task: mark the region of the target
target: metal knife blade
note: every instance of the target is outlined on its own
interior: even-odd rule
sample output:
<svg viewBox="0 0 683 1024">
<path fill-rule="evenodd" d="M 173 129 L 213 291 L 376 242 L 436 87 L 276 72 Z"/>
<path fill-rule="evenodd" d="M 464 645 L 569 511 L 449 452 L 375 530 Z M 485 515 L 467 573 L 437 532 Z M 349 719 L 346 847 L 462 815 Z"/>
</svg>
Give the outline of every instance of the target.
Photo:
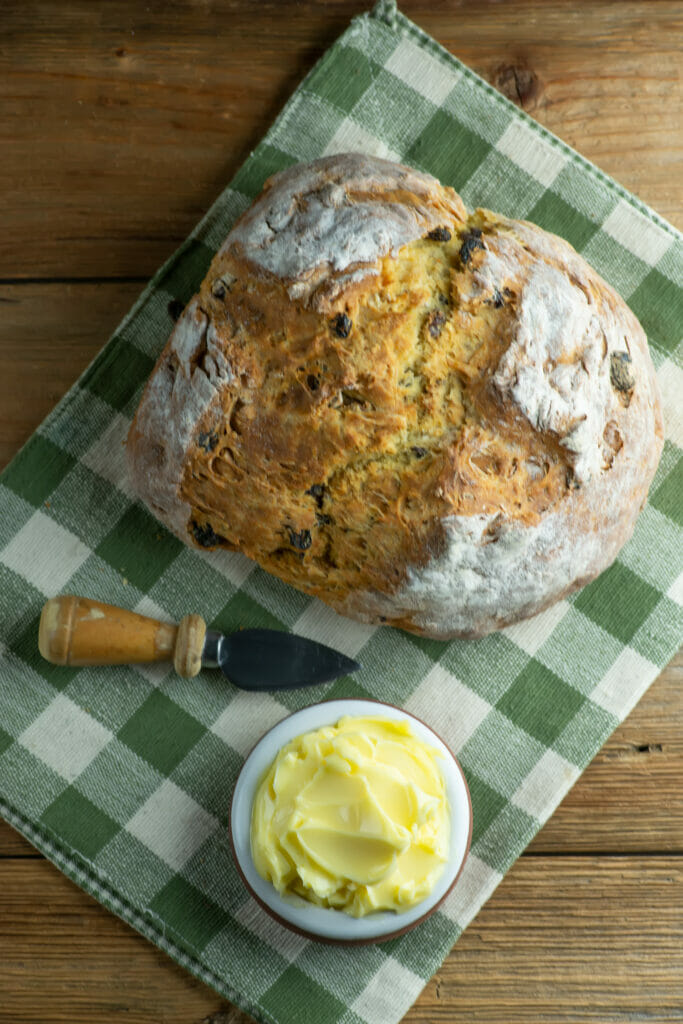
<svg viewBox="0 0 683 1024">
<path fill-rule="evenodd" d="M 251 691 L 271 691 L 300 688 L 326 682 L 359 669 L 360 664 L 327 646 L 300 636 L 282 631 L 255 628 L 240 630 L 227 636 L 212 630 L 207 631 L 201 663 L 207 667 L 219 667 L 230 681 L 239 688 Z"/>
</svg>

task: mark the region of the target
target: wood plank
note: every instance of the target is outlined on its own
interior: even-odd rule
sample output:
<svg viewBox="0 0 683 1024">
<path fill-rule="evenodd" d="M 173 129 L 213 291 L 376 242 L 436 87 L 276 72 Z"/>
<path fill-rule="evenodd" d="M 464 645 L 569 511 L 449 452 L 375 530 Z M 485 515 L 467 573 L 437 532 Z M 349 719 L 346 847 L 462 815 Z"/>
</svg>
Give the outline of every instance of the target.
<svg viewBox="0 0 683 1024">
<path fill-rule="evenodd" d="M 104 284 L 80 283 L 0 285 L 0 463 L 1 470 L 96 355 L 144 287 L 140 282 L 109 282 Z"/>
<path fill-rule="evenodd" d="M 66 9 L 47 0 L 4 4 L 0 91 L 0 136 L 5 140 L 0 171 L 0 277 L 149 276 L 196 223 L 267 128 L 293 89 L 354 15 L 368 8 L 367 0 L 333 0 L 317 3 L 215 0 L 211 5 L 182 0 L 172 5 L 141 5 L 135 0 L 122 0 L 102 6 L 75 0 Z M 401 8 L 459 57 L 525 107 L 538 119 L 682 228 L 683 204 L 678 170 L 683 147 L 678 66 L 683 45 L 683 20 L 678 0 L 659 0 L 644 7 L 641 2 L 522 0 L 500 4 L 460 2 L 456 9 L 427 0 L 405 0 Z"/>
<path fill-rule="evenodd" d="M 530 854 L 671 852 L 683 854 L 683 703 L 680 698 L 683 681 L 683 651 L 672 661 L 624 723 L 618 728 L 529 847 Z M 35 856 L 35 850 L 5 823 L 0 822 L 0 857 Z"/>
<path fill-rule="evenodd" d="M 434 1024 L 478 1021 L 504 1023 L 677 1021 L 683 1001 L 683 863 L 679 857 L 632 857 L 605 858 L 539 857 L 520 860 L 463 936 L 443 966 L 405 1018 L 406 1024 Z M 250 1018 L 229 1011 L 229 1005 L 169 961 L 164 955 L 82 893 L 46 861 L 0 861 L 0 988 L 3 993 L 2 1019 L 33 1024 L 68 1022 L 147 1024 L 163 1019 L 166 1024 L 210 1021 L 214 1024 L 248 1024 Z"/>
<path fill-rule="evenodd" d="M 514 1024 L 600 1022 L 649 1022 L 680 1021 L 683 1002 L 683 864 L 679 858 L 656 857 L 568 858 L 521 858 L 468 929 L 405 1020 L 405 1024 Z"/>
</svg>

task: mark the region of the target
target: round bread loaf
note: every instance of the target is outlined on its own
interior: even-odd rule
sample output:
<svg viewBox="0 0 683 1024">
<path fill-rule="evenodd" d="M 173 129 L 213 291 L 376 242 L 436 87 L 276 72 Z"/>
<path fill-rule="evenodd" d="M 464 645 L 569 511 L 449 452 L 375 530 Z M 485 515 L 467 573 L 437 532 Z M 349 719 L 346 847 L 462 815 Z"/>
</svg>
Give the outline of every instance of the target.
<svg viewBox="0 0 683 1024">
<path fill-rule="evenodd" d="M 242 551 L 274 575 L 356 619 L 393 625 L 433 638 L 480 635 L 533 614 L 592 579 L 611 563 L 633 529 L 662 449 L 662 421 L 656 381 L 643 330 L 624 302 L 567 243 L 533 225 L 479 210 L 469 216 L 458 195 L 424 173 L 359 154 L 344 154 L 289 169 L 273 177 L 218 251 L 198 295 L 189 302 L 151 376 L 129 435 L 128 454 L 133 485 L 157 517 L 189 545 Z"/>
</svg>

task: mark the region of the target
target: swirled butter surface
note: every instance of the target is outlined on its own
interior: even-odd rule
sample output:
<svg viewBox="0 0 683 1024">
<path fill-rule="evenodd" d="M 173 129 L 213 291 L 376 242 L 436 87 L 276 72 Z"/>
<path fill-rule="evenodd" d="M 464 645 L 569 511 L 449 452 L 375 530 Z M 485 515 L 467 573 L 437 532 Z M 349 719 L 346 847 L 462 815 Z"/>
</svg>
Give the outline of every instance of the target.
<svg viewBox="0 0 683 1024">
<path fill-rule="evenodd" d="M 251 831 L 252 858 L 260 876 L 271 882 L 281 895 L 296 894 L 317 905 L 338 909 L 358 917 L 380 910 L 404 911 L 424 899 L 431 892 L 446 863 L 449 850 L 450 816 L 444 780 L 439 765 L 440 753 L 414 735 L 408 722 L 368 717 L 344 717 L 338 723 L 299 736 L 282 747 L 257 789 L 252 812 Z"/>
</svg>

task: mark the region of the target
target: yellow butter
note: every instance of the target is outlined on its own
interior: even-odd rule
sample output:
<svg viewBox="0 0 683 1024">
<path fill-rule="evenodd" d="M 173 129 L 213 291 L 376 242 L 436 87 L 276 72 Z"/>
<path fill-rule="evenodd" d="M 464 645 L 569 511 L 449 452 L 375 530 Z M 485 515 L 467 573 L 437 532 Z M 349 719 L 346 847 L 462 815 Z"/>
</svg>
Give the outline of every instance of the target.
<svg viewBox="0 0 683 1024">
<path fill-rule="evenodd" d="M 450 816 L 444 780 L 437 760 L 443 755 L 413 735 L 408 721 L 343 717 L 338 723 L 297 737 L 281 749 L 259 786 L 252 811 L 251 834 L 252 857 L 259 874 L 283 894 L 296 894 L 315 904 L 342 910 L 357 917 L 379 910 L 405 911 L 430 894 L 448 859 Z"/>
</svg>

